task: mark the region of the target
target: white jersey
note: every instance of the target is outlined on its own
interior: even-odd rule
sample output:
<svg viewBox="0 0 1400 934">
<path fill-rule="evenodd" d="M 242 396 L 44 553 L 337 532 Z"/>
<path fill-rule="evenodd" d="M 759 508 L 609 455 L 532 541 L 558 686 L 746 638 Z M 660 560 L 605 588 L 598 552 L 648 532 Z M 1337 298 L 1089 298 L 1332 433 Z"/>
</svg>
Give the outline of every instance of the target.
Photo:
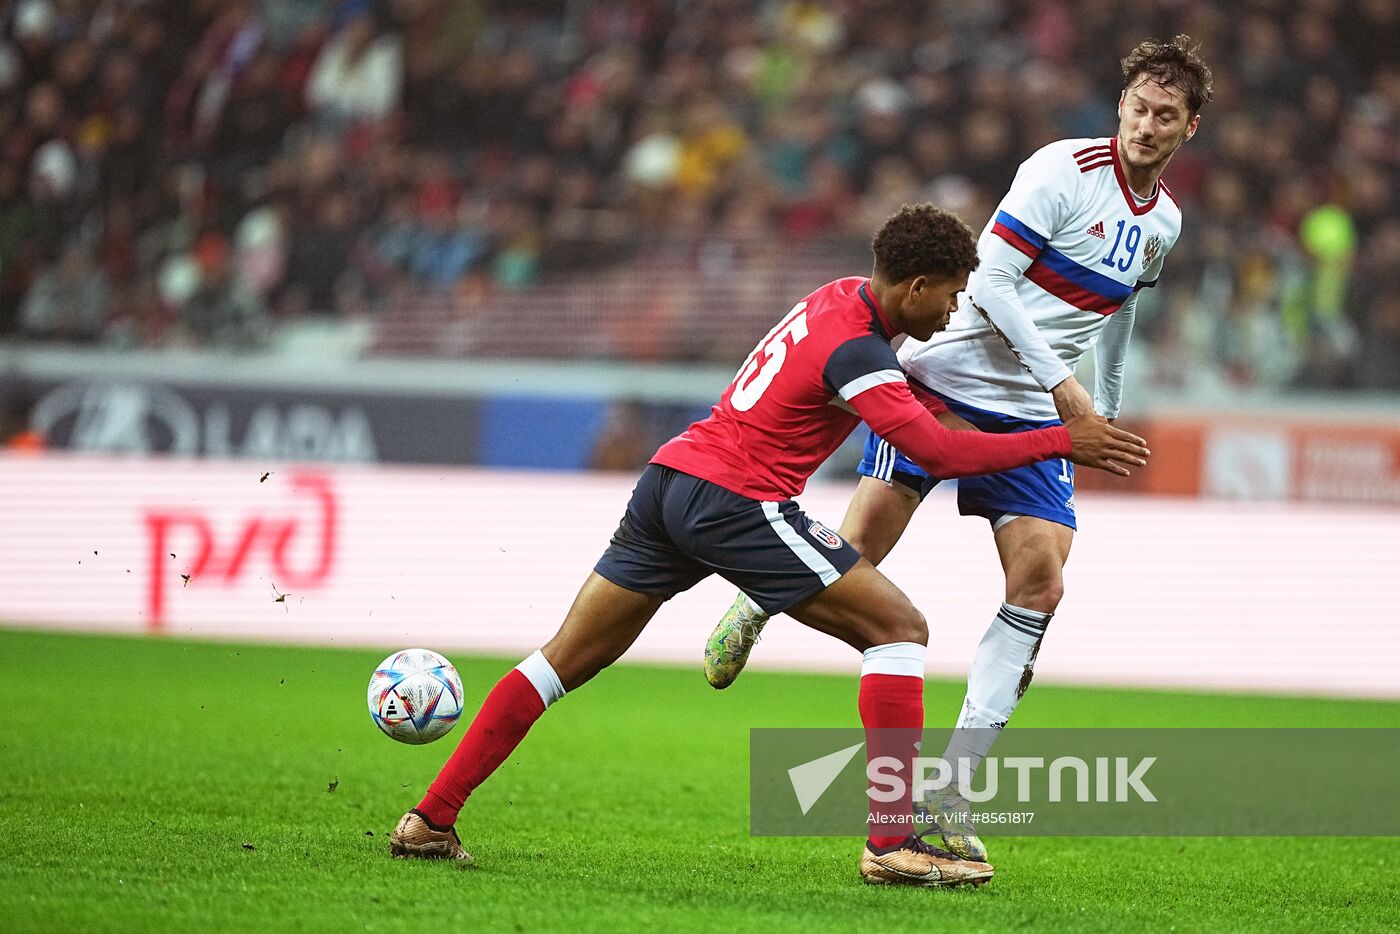
<svg viewBox="0 0 1400 934">
<path fill-rule="evenodd" d="M 1032 420 L 1056 418 L 1056 410 L 1048 390 L 1071 374 L 1084 353 L 1095 345 L 1113 315 L 1124 307 L 1121 340 L 1112 341 L 1119 378 L 1136 291 L 1156 284 L 1165 257 L 1179 236 L 1182 215 L 1169 190 L 1160 182 L 1150 199 L 1138 198 L 1127 185 L 1114 138 L 1063 140 L 1040 149 L 1021 165 L 1011 186 L 979 240 L 980 268 L 974 273 L 947 330 L 924 342 L 908 339 L 897 354 L 907 372 L 939 393 L 975 407 Z M 1122 384 L 1100 382 L 1096 408 L 1107 417 L 1116 416 Z"/>
</svg>

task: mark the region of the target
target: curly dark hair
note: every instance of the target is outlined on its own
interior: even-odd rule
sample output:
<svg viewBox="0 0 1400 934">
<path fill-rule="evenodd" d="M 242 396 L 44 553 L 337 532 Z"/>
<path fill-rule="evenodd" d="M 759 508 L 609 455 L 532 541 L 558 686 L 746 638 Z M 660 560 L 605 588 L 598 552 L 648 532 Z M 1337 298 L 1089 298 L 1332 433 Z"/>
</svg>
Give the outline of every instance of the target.
<svg viewBox="0 0 1400 934">
<path fill-rule="evenodd" d="M 928 203 L 905 205 L 885 222 L 875 236 L 872 243 L 875 273 L 886 282 L 897 283 L 918 275 L 925 275 L 935 279 L 951 278 L 975 270 L 979 264 L 974 233 L 956 214 L 940 209 Z"/>
<path fill-rule="evenodd" d="M 1187 35 L 1180 34 L 1165 44 L 1152 39 L 1144 40 L 1120 62 L 1124 89 L 1132 86 L 1140 76 L 1146 75 L 1148 81 L 1161 88 L 1176 88 L 1185 95 L 1191 115 L 1199 113 L 1201 106 L 1213 100 L 1213 75 L 1198 53 L 1200 46 Z"/>
</svg>

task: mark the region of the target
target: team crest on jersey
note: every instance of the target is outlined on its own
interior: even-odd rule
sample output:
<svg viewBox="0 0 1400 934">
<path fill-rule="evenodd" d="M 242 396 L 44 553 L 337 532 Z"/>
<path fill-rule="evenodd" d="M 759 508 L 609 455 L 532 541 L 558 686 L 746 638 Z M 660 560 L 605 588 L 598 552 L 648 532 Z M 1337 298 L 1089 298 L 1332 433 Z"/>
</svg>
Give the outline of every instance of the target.
<svg viewBox="0 0 1400 934">
<path fill-rule="evenodd" d="M 1162 241 L 1159 235 L 1153 234 L 1148 237 L 1144 245 L 1143 250 L 1142 262 L 1144 271 L 1151 266 L 1151 265 L 1159 255 L 1162 247 Z"/>
<path fill-rule="evenodd" d="M 844 544 L 840 536 L 816 520 L 809 520 L 809 531 L 822 545 L 832 550 L 839 550 Z"/>
</svg>

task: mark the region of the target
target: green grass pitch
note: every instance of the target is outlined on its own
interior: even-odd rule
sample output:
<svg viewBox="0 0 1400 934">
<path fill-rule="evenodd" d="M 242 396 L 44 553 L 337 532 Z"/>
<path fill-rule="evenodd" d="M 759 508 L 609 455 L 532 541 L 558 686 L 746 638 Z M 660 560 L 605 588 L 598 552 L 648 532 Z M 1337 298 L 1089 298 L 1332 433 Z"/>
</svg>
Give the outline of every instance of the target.
<svg viewBox="0 0 1400 934">
<path fill-rule="evenodd" d="M 0 930 L 510 931 L 908 931 L 1245 931 L 1394 930 L 1400 926 L 1400 853 L 1389 839 L 989 838 L 999 875 L 981 890 L 928 891 L 864 887 L 856 878 L 857 839 L 753 839 L 747 836 L 747 729 L 752 726 L 855 726 L 856 677 L 749 673 L 735 689 L 716 695 L 696 668 L 618 666 L 550 711 L 507 764 L 471 800 L 458 827 L 479 868 L 391 860 L 386 833 L 423 790 L 464 729 L 427 748 L 402 747 L 377 733 L 364 708 L 364 689 L 373 666 L 389 651 L 328 650 L 0 631 L 7 712 L 0 752 Z M 1020 726 L 1397 726 L 1400 704 L 1072 689 L 1037 685 L 1016 717 Z M 458 656 L 470 713 L 513 660 Z M 962 685 L 932 681 L 926 697 L 931 721 L 958 708 Z"/>
</svg>

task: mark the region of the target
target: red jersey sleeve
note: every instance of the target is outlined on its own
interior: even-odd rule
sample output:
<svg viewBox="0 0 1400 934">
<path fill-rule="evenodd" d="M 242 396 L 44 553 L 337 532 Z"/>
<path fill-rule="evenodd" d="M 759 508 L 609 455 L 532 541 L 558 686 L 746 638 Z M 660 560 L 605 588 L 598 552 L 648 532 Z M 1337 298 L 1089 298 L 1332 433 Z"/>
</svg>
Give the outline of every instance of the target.
<svg viewBox="0 0 1400 934">
<path fill-rule="evenodd" d="M 878 384 L 846 400 L 875 432 L 933 476 L 942 479 L 999 472 L 1054 458 L 1069 457 L 1071 446 L 1068 430 L 1061 426 L 1004 434 L 949 430 L 938 423 L 931 410 L 914 397 L 907 383 L 902 381 Z"/>
<path fill-rule="evenodd" d="M 935 395 L 916 382 L 910 383 L 910 390 L 916 400 L 931 414 L 935 416 L 949 411 L 949 407 Z"/>
</svg>

